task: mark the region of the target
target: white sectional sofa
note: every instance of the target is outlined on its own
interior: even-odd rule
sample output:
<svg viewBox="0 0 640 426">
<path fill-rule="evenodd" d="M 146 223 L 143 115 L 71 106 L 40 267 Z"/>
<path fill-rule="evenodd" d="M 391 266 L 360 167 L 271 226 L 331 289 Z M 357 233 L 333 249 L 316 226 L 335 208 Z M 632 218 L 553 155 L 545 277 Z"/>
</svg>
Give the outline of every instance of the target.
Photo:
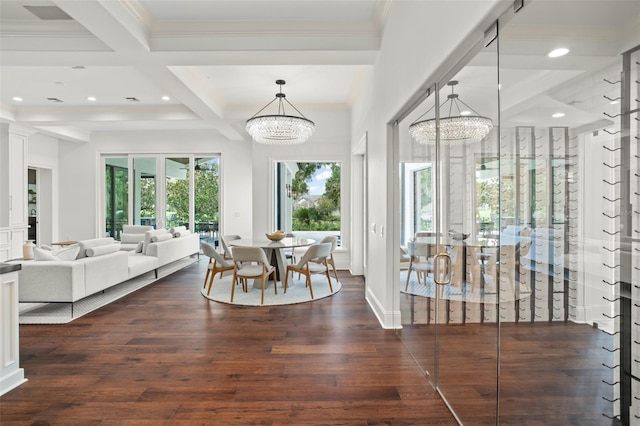
<svg viewBox="0 0 640 426">
<path fill-rule="evenodd" d="M 72 260 L 58 260 L 54 251 L 50 256 L 36 249 L 36 260 L 20 261 L 22 268 L 20 272 L 19 301 L 35 303 L 42 302 L 64 302 L 71 303 L 137 276 L 153 271 L 157 274 L 158 268 L 192 255 L 199 255 L 199 236 L 188 232 L 172 233 L 165 229 L 147 231 L 140 250 L 120 251 L 120 243 L 112 238 L 102 238 L 80 241 L 77 245 L 79 254 Z"/>
</svg>

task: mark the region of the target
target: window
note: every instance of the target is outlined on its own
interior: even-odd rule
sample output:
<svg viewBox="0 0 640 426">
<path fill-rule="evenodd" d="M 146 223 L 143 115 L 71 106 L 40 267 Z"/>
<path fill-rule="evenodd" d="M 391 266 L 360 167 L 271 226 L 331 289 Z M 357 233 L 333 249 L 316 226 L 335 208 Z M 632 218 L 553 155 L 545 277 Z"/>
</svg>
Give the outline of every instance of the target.
<svg viewBox="0 0 640 426">
<path fill-rule="evenodd" d="M 274 227 L 293 233 L 298 236 L 305 236 L 318 240 L 327 235 L 337 235 L 340 243 L 341 231 L 341 164 L 337 162 L 278 162 L 275 167 L 275 219 Z"/>
<path fill-rule="evenodd" d="M 122 225 L 128 223 L 128 164 L 126 158 L 111 158 L 106 160 L 105 175 L 105 182 L 106 194 L 105 201 L 106 235 L 118 238 L 122 230 Z"/>
<path fill-rule="evenodd" d="M 200 234 L 201 238 L 217 245 L 219 210 L 219 158 L 215 156 L 203 156 L 187 155 L 179 157 L 149 156 L 106 157 L 104 181 L 105 224 L 106 234 L 118 239 L 124 223 L 167 227 L 184 226 Z"/>
</svg>

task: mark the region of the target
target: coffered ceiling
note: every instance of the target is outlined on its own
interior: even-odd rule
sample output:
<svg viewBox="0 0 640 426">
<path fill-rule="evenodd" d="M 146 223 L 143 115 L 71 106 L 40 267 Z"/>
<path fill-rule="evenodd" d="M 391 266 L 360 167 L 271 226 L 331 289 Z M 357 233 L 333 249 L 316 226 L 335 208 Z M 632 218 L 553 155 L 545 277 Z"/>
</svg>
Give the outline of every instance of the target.
<svg viewBox="0 0 640 426">
<path fill-rule="evenodd" d="M 363 73 L 375 63 L 391 0 L 0 0 L 0 120 L 20 123 L 69 140 L 88 140 L 94 131 L 196 129 L 216 130 L 222 139 L 247 140 L 244 121 L 271 100 L 278 90 L 275 79 L 287 80 L 283 89 L 288 99 L 306 115 L 314 110 L 349 109 L 360 90 Z M 529 23 L 509 29 L 518 39 L 503 49 L 514 57 L 513 75 L 523 81 L 523 92 L 509 101 L 524 111 L 522 104 L 539 87 L 525 82 L 545 81 L 549 88 L 613 59 L 637 29 L 640 1 L 549 1 L 539 0 L 532 3 Z M 526 56 L 544 54 L 554 41 L 582 43 L 578 55 L 561 66 L 556 63 L 544 70 L 527 68 Z M 441 27 L 455 21 L 456 12 L 465 7 L 465 1 L 448 1 L 450 16 L 432 16 L 425 20 L 436 41 Z M 559 13 L 571 13 L 571 19 L 559 19 Z M 437 4 L 447 0 L 418 0 Z M 473 100 L 473 93 L 460 95 Z"/>
</svg>

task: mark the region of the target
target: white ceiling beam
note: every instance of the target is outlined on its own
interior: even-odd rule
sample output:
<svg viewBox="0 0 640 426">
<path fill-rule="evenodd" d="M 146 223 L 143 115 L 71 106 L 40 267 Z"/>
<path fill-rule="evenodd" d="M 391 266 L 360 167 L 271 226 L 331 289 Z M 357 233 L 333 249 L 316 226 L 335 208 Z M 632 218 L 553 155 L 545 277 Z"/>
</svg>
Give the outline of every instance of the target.
<svg viewBox="0 0 640 426">
<path fill-rule="evenodd" d="M 132 8 L 122 1 L 114 0 L 105 1 L 101 0 L 53 0 L 54 3 L 108 46 L 115 51 L 122 52 L 146 52 L 150 50 L 149 43 L 148 28 L 150 24 L 148 19 L 139 9 L 137 15 Z"/>
</svg>

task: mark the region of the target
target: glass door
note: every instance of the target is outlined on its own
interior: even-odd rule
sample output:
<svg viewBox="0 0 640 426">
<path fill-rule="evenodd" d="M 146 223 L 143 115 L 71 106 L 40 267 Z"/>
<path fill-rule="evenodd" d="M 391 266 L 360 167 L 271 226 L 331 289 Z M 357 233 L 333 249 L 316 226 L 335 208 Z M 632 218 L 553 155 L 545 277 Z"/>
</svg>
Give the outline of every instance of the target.
<svg viewBox="0 0 640 426">
<path fill-rule="evenodd" d="M 498 350 L 501 290 L 498 278 L 499 260 L 499 229 L 502 212 L 500 202 L 500 153 L 497 57 L 497 41 L 485 47 L 479 46 L 477 56 L 459 71 L 448 76 L 429 91 L 429 96 L 398 125 L 400 185 L 400 305 L 402 328 L 399 335 L 430 382 L 446 401 L 459 421 L 466 424 L 496 423 L 498 394 Z"/>
</svg>

